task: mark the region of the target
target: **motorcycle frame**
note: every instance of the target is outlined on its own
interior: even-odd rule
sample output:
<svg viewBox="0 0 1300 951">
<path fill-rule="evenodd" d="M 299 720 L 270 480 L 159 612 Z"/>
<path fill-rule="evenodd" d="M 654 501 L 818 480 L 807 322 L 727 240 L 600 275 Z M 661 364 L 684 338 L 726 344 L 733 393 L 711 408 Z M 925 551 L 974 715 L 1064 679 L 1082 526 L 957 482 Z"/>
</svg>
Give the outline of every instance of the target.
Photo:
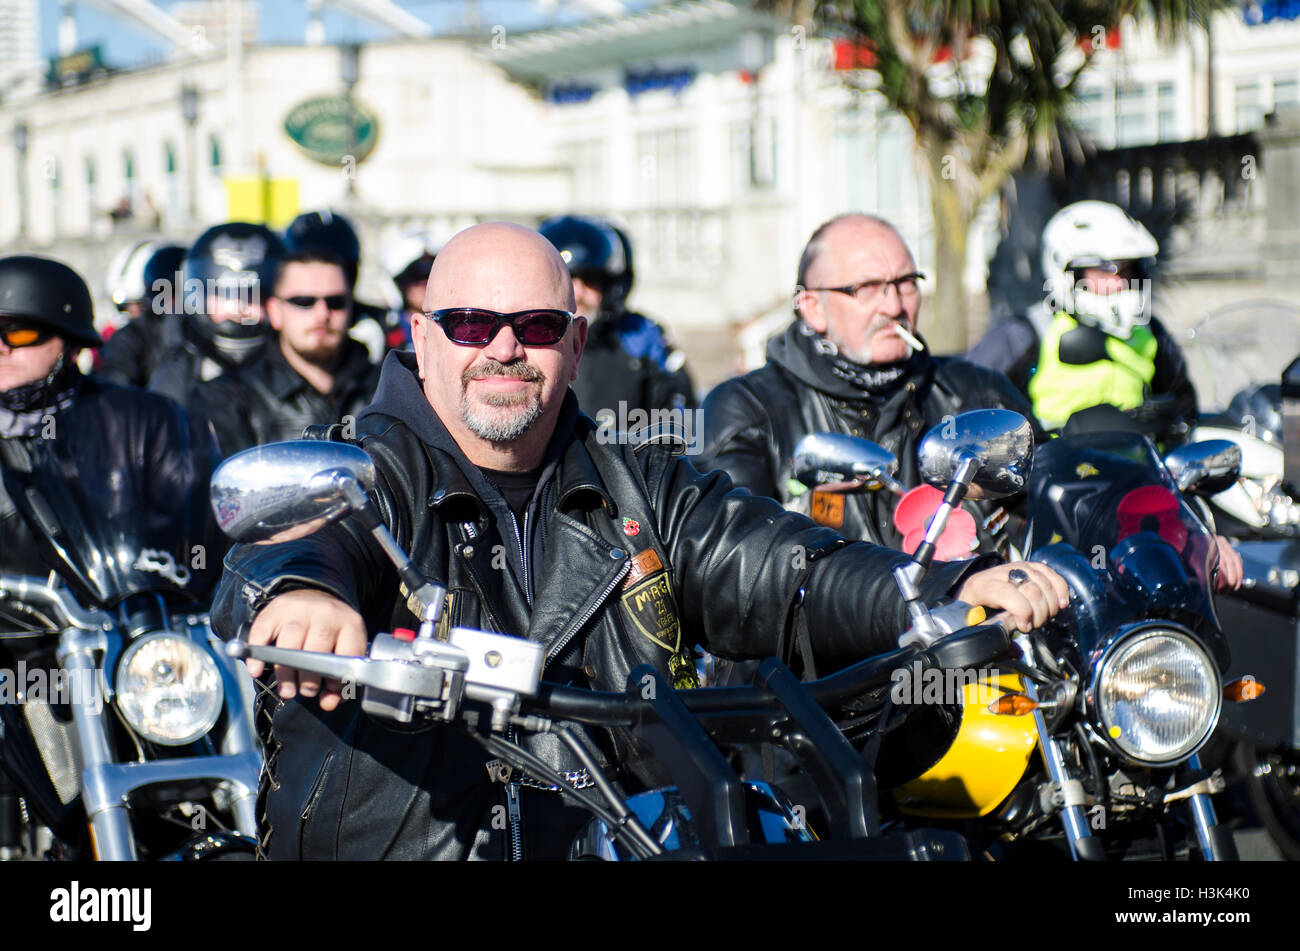
<svg viewBox="0 0 1300 951">
<path fill-rule="evenodd" d="M 230 784 L 233 791 L 231 810 L 237 833 L 253 838 L 256 833 L 255 804 L 262 759 L 252 724 L 250 696 L 241 681 L 236 663 L 224 653 L 199 640 L 187 626 L 184 635 L 216 660 L 223 687 L 224 729 L 218 737 L 209 732 L 220 754 L 141 762 L 118 762 L 112 753 L 110 707 L 113 693 L 105 661 L 115 661 L 121 649 L 116 623 L 104 611 L 81 608 L 65 590 L 32 577 L 5 578 L 4 591 L 17 599 L 38 601 L 53 609 L 66 625 L 60 635 L 56 655 L 72 684 L 72 716 L 75 741 L 81 756 L 80 792 L 96 860 L 133 861 L 139 858 L 130 816 L 129 795 L 148 785 L 193 780 Z"/>
</svg>

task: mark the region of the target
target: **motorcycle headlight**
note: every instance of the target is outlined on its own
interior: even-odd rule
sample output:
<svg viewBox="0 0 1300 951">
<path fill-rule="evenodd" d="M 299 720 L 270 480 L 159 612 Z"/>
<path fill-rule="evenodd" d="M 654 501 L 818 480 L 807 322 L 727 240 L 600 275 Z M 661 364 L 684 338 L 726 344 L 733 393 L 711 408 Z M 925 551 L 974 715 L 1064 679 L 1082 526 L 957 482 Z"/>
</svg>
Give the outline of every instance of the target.
<svg viewBox="0 0 1300 951">
<path fill-rule="evenodd" d="M 1220 712 L 1221 694 L 1220 677 L 1214 661 L 1191 635 L 1164 628 L 1147 628 L 1115 643 L 1101 660 L 1094 683 L 1093 697 L 1095 714 L 1100 730 L 1117 751 L 1140 764 L 1154 766 L 1174 764 L 1195 752 L 1215 727 Z"/>
<path fill-rule="evenodd" d="M 149 740 L 161 744 L 178 746 L 192 742 L 212 728 L 223 707 L 223 688 L 220 673 L 214 660 L 192 641 L 174 634 L 158 633 L 135 640 L 122 654 L 115 680 L 118 707 L 131 727 Z"/>
</svg>

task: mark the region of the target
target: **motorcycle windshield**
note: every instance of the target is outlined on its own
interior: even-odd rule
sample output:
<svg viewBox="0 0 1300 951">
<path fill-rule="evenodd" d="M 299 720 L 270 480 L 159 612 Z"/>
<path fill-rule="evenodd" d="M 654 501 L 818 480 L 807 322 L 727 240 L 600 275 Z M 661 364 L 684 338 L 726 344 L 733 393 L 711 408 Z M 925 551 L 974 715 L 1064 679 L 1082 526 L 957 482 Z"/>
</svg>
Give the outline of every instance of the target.
<svg viewBox="0 0 1300 951">
<path fill-rule="evenodd" d="M 1056 542 L 1067 542 L 1109 576 L 1114 594 L 1125 603 L 1131 616 L 1180 609 L 1209 618 L 1214 616 L 1208 593 L 1214 538 L 1181 495 L 1148 438 L 1135 433 L 1101 433 L 1059 437 L 1036 450 L 1029 482 L 1029 550 L 1034 551 Z"/>
<path fill-rule="evenodd" d="M 83 440 L 51 439 L 38 442 L 31 454 L 31 471 L 4 468 L 4 487 L 34 535 L 43 557 L 81 597 L 101 607 L 111 607 L 132 594 L 154 592 L 182 594 L 189 600 L 201 593 L 208 580 L 206 570 L 192 569 L 193 544 L 203 542 L 205 500 L 197 490 L 187 498 L 154 498 L 145 472 L 106 466 L 105 455 Z M 202 472 L 203 458 L 194 458 L 195 472 Z M 86 452 L 71 448 L 74 442 Z"/>
</svg>

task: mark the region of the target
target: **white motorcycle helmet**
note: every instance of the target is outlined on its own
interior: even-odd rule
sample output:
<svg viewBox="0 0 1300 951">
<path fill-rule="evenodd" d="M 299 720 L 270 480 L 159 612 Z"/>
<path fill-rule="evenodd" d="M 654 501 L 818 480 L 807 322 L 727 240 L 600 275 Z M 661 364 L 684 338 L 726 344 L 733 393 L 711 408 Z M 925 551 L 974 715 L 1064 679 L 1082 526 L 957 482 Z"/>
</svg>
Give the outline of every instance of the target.
<svg viewBox="0 0 1300 951">
<path fill-rule="evenodd" d="M 148 301 L 151 295 L 145 286 L 144 273 L 146 264 L 157 251 L 171 244 L 166 240 L 138 241 L 128 246 L 116 255 L 109 267 L 105 287 L 107 295 L 119 311 L 124 311 L 128 304 Z"/>
<path fill-rule="evenodd" d="M 1053 311 L 1070 313 L 1083 323 L 1094 325 L 1111 336 L 1127 340 L 1135 326 L 1145 325 L 1150 320 L 1150 291 L 1146 276 L 1159 249 L 1158 242 L 1145 227 L 1117 206 L 1106 202 L 1088 200 L 1069 205 L 1057 212 L 1048 222 L 1042 234 L 1042 265 L 1050 307 Z M 1097 294 L 1082 281 L 1082 269 L 1092 267 L 1104 267 L 1121 262 L 1136 262 L 1134 285 L 1110 294 Z"/>
<path fill-rule="evenodd" d="M 385 248 L 382 257 L 384 271 L 387 278 L 382 287 L 390 309 L 399 310 L 405 306 L 405 299 L 398 281 L 421 262 L 425 262 L 438 254 L 445 242 L 441 237 L 429 230 L 417 230 L 404 233 Z M 427 277 L 427 269 L 423 276 Z"/>
</svg>

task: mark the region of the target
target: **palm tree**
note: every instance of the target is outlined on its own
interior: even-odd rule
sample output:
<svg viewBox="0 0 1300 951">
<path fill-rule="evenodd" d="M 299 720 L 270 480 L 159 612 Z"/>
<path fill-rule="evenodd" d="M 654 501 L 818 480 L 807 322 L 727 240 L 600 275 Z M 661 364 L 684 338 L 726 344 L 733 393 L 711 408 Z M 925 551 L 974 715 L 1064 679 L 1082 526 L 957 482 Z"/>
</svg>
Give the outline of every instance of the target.
<svg viewBox="0 0 1300 951">
<path fill-rule="evenodd" d="M 1129 17 L 1153 21 L 1162 40 L 1182 37 L 1191 24 L 1207 25 L 1212 11 L 1232 5 L 1232 0 L 1120 0 L 1106 3 L 1090 0 L 816 0 L 756 0 L 770 10 L 851 39 L 879 76 L 878 93 L 910 123 L 927 166 L 935 245 L 936 280 L 927 337 L 938 352 L 960 352 L 965 349 L 968 302 L 961 283 L 971 222 L 981 205 L 1031 158 L 1059 167 L 1065 152 L 1078 149 L 1067 115 L 1081 75 L 1098 51 L 1116 43 L 1119 25 Z"/>
</svg>

